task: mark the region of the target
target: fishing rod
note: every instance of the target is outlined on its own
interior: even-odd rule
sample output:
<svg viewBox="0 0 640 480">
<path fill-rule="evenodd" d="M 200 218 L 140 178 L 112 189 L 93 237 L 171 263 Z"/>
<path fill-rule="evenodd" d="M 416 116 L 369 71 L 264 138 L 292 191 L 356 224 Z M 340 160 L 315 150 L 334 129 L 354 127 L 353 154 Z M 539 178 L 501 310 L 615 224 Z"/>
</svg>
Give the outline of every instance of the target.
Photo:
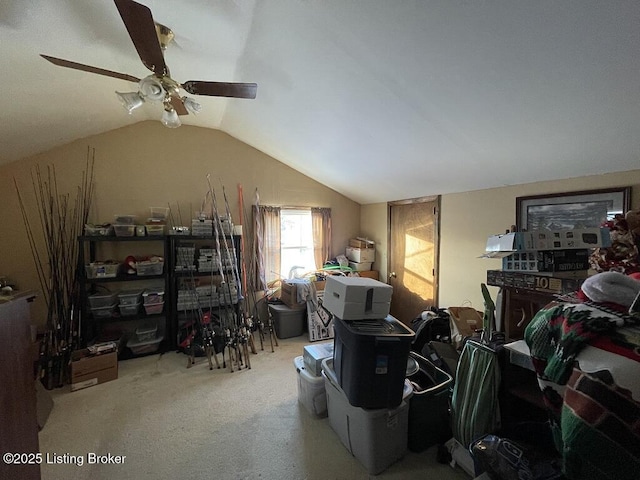
<svg viewBox="0 0 640 480">
<path fill-rule="evenodd" d="M 238 206 L 242 222 L 240 225 L 241 229 L 240 244 L 240 260 L 243 267 L 241 270 L 242 272 L 242 290 L 245 296 L 245 299 L 242 303 L 242 312 L 248 338 L 248 343 L 252 353 L 257 354 L 253 332 L 254 332 L 254 327 L 252 315 L 248 311 L 248 306 L 249 300 L 246 296 L 248 295 L 247 284 L 247 270 L 246 266 L 245 235 L 246 233 L 243 226 L 247 224 L 244 215 L 244 202 L 242 184 L 237 184 L 238 194 Z"/>
<path fill-rule="evenodd" d="M 237 339 L 240 344 L 248 369 L 251 369 L 248 345 L 250 341 L 245 314 L 244 303 L 245 299 L 244 295 L 244 291 L 241 278 L 238 268 L 238 258 L 242 259 L 242 248 L 240 243 L 239 248 L 240 252 L 236 252 L 234 241 L 234 251 L 236 254 L 232 259 L 229 254 L 225 236 L 225 245 L 230 262 L 231 260 L 235 280 L 238 292 L 238 302 L 237 302 L 239 313 L 239 324 L 237 328 Z M 233 219 L 225 188 L 220 180 L 225 206 L 225 213 L 228 220 L 229 228 L 229 235 L 233 236 Z"/>
<path fill-rule="evenodd" d="M 216 250 L 220 273 L 222 278 L 221 287 L 226 288 L 226 292 L 223 291 L 221 305 L 224 301 L 226 323 L 225 334 L 227 338 L 227 345 L 229 350 L 230 364 L 230 371 L 233 372 L 233 364 L 234 360 L 231 355 L 235 352 L 239 369 L 241 369 L 241 355 L 238 345 L 238 341 L 239 327 L 236 312 L 233 307 L 234 301 L 234 293 L 231 288 L 232 282 L 225 278 L 224 269 L 224 263 L 231 263 L 233 266 L 235 255 L 231 255 L 228 245 L 227 238 L 218 211 L 217 200 L 215 190 L 211 184 L 210 175 L 208 173 L 207 178 L 212 205 L 212 217 L 214 228 L 214 234 L 216 245 Z M 234 277 L 233 284 L 235 292 L 236 302 L 239 301 L 238 285 Z M 221 237 L 224 245 L 224 256 L 220 244 Z M 231 322 L 229 326 L 229 318 Z"/>
</svg>

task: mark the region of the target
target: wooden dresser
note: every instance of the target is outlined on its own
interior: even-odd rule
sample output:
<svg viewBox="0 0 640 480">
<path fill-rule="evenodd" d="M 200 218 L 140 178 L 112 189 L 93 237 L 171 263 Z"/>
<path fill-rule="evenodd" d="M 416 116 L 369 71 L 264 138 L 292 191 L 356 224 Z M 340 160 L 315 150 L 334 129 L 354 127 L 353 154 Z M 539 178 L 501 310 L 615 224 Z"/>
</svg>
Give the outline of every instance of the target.
<svg viewBox="0 0 640 480">
<path fill-rule="evenodd" d="M 33 365 L 34 360 L 31 345 L 31 304 L 36 296 L 32 293 L 17 294 L 12 300 L 0 302 L 0 386 L 0 450 L 4 456 L 8 453 L 35 454 L 39 453 L 38 427 L 36 409 L 36 394 Z M 4 460 L 0 462 L 0 478 L 25 480 L 40 479 L 40 466 L 32 455 L 32 464 L 7 464 Z M 24 460 L 29 460 L 25 454 Z"/>
</svg>

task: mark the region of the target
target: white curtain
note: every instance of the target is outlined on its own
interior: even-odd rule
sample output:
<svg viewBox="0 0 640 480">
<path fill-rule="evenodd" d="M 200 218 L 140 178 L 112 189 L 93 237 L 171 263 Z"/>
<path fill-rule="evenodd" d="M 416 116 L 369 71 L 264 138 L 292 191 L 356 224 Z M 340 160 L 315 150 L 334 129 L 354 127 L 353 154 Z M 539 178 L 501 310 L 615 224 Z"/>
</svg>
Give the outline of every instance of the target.
<svg viewBox="0 0 640 480">
<path fill-rule="evenodd" d="M 281 244 L 280 207 L 254 205 L 254 230 L 256 237 L 257 284 L 263 290 L 267 290 L 267 284 L 279 277 L 277 273 L 280 269 L 281 256 L 280 251 Z"/>
<path fill-rule="evenodd" d="M 312 229 L 314 249 L 314 258 L 317 269 L 321 269 L 329 259 L 331 254 L 331 239 L 332 235 L 331 212 L 331 208 L 311 208 L 312 225 Z"/>
</svg>

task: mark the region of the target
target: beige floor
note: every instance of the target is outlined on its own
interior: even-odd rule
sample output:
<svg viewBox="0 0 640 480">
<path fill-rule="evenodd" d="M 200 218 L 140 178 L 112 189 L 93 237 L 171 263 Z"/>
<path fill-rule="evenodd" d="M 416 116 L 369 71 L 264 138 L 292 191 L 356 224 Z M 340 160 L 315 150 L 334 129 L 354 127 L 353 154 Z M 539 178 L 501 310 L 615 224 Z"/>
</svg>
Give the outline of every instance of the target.
<svg viewBox="0 0 640 480">
<path fill-rule="evenodd" d="M 366 479 L 371 477 L 361 463 L 348 452 L 330 426 L 327 418 L 315 418 L 298 402 L 297 377 L 293 362 L 308 342 L 305 336 L 282 340 L 273 353 L 268 343 L 251 358 L 252 369 L 233 372 L 207 369 L 206 359 L 198 358 L 196 365 L 187 370 L 185 355 L 173 352 L 119 362 L 119 376 L 117 380 L 74 392 L 67 387 L 52 392 L 55 404 L 47 423 L 40 433 L 40 450 L 43 454 L 42 476 L 43 480 L 104 479 L 192 479 L 236 479 L 285 480 Z M 436 463 L 435 447 L 418 454 L 410 452 L 375 478 L 400 479 L 469 480 L 469 476 L 459 469 Z M 122 464 L 88 464 L 89 453 L 105 456 L 126 456 Z M 83 460 L 83 466 L 67 462 L 74 458 Z M 45 463 L 55 458 L 65 463 Z"/>
</svg>

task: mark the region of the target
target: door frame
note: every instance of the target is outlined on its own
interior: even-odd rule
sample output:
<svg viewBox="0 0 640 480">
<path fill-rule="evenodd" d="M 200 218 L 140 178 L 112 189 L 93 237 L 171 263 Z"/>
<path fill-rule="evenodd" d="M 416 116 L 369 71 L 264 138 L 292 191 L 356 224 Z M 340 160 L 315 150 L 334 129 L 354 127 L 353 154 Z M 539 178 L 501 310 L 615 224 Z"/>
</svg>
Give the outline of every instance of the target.
<svg viewBox="0 0 640 480">
<path fill-rule="evenodd" d="M 434 304 L 439 307 L 439 285 L 440 235 L 441 221 L 440 223 L 441 201 L 441 195 L 432 195 L 409 199 L 387 202 L 387 269 L 385 283 L 389 283 L 389 276 L 392 271 L 391 260 L 392 241 L 391 226 L 391 208 L 394 206 L 432 202 L 436 203 L 434 215 L 435 215 L 434 242 L 434 271 L 433 273 L 435 281 L 434 288 Z"/>
</svg>

